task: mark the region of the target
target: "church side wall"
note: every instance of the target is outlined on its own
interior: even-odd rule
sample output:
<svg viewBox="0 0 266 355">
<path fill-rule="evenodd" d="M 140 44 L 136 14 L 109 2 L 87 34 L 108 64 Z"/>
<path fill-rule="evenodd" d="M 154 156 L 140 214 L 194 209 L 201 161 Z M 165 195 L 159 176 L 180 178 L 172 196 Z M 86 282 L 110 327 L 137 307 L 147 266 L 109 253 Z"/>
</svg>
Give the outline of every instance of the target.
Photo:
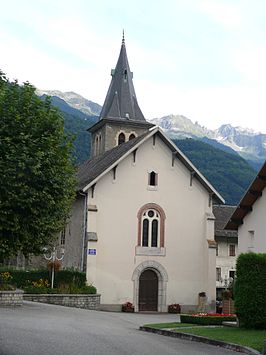
<svg viewBox="0 0 266 355">
<path fill-rule="evenodd" d="M 139 266 L 146 262 L 157 262 L 166 270 L 168 278 L 165 291 L 166 304 L 177 303 L 186 306 L 196 306 L 198 301 L 198 293 L 203 291 L 207 293 L 210 302 L 215 300 L 215 253 L 209 250 L 207 240 L 214 237 L 213 221 L 207 222 L 206 214 L 210 214 L 209 194 L 195 178 L 190 187 L 190 173 L 181 162 L 176 159 L 172 168 L 172 153 L 160 139 L 156 139 L 154 146 L 152 138 L 139 147 L 136 156 L 136 162 L 134 163 L 132 154 L 121 162 L 117 167 L 115 181 L 112 171 L 97 182 L 94 193 L 94 198 L 89 197 L 89 203 L 97 206 L 96 220 L 90 226 L 90 215 L 88 219 L 88 231 L 97 232 L 98 242 L 92 242 L 97 254 L 88 256 L 87 278 L 89 284 L 92 280 L 102 297 L 100 301 L 104 304 L 121 304 L 127 301 L 134 302 L 134 284 L 132 279 L 134 271 Z M 138 210 L 147 203 L 154 203 L 159 205 L 165 213 L 165 244 L 164 255 L 137 255 L 136 250 L 138 238 Z M 158 186 L 152 190 L 148 185 L 148 174 L 151 170 L 158 173 Z M 213 271 L 209 270 L 210 260 L 214 266 Z M 211 224 L 208 229 L 206 223 Z"/>
<path fill-rule="evenodd" d="M 71 212 L 71 217 L 70 221 L 67 225 L 66 228 L 65 245 L 61 246 L 65 248 L 65 255 L 62 263 L 64 268 L 71 267 L 83 271 L 82 258 L 82 253 L 84 233 L 84 204 L 85 196 L 78 195 L 73 205 Z"/>
</svg>

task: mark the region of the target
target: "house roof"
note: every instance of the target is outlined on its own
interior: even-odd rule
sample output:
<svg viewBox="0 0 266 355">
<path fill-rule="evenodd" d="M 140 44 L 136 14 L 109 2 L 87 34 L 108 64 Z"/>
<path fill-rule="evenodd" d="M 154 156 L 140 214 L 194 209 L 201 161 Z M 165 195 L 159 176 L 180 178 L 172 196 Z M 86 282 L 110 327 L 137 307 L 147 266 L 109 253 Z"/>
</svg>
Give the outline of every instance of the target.
<svg viewBox="0 0 266 355">
<path fill-rule="evenodd" d="M 218 203 L 224 203 L 224 199 L 222 197 L 197 169 L 190 161 L 170 139 L 168 139 L 161 129 L 157 126 L 150 128 L 148 132 L 116 147 L 99 156 L 85 162 L 79 167 L 77 175 L 78 185 L 78 189 L 84 192 L 99 180 L 103 176 L 111 170 L 148 139 L 153 136 L 159 136 L 172 152 L 173 158 L 176 158 L 182 162 L 191 173 L 193 177 L 199 181 Z"/>
<path fill-rule="evenodd" d="M 125 43 L 124 34 L 123 35 L 122 44 L 118 60 L 116 66 L 116 68 L 111 71 L 112 78 L 105 100 L 100 116 L 100 120 L 105 118 L 110 119 L 118 119 L 138 121 L 146 121 L 143 114 L 140 109 L 138 104 L 134 87 L 133 82 L 133 74 L 130 70 L 126 49 Z"/>
<path fill-rule="evenodd" d="M 213 213 L 215 217 L 215 236 L 218 237 L 237 237 L 238 235 L 237 231 L 233 230 L 224 230 L 224 228 L 232 214 L 236 208 L 236 206 L 222 205 L 214 205 L 213 208 Z"/>
<path fill-rule="evenodd" d="M 225 227 L 225 229 L 238 230 L 239 225 L 243 224 L 243 220 L 248 213 L 252 211 L 252 207 L 258 198 L 262 196 L 262 193 L 266 185 L 266 161 L 251 184 L 235 210 L 232 214 L 228 222 Z"/>
</svg>

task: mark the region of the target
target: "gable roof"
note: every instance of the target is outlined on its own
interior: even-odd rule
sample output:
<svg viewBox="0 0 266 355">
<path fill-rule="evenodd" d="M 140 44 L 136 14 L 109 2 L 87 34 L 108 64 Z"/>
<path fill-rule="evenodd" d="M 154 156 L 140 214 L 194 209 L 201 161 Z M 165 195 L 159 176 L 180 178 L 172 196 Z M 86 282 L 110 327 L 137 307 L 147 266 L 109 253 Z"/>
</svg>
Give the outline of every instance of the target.
<svg viewBox="0 0 266 355">
<path fill-rule="evenodd" d="M 237 237 L 238 235 L 237 231 L 233 230 L 224 230 L 224 228 L 232 214 L 236 208 L 236 206 L 222 205 L 214 205 L 213 208 L 213 213 L 215 217 L 215 236 L 218 237 Z"/>
<path fill-rule="evenodd" d="M 85 162 L 79 167 L 77 175 L 78 185 L 78 189 L 84 192 L 98 181 L 103 176 L 119 164 L 118 163 L 124 159 L 152 136 L 158 135 L 167 146 L 172 151 L 173 157 L 181 161 L 191 173 L 204 187 L 210 194 L 212 194 L 217 203 L 224 203 L 224 199 L 222 197 L 207 180 L 190 161 L 169 138 L 168 139 L 161 129 L 157 126 L 150 128 L 150 130 L 144 134 L 120 145 L 110 150 L 99 156 Z"/>
<path fill-rule="evenodd" d="M 116 68 L 111 71 L 112 78 L 105 100 L 100 116 L 100 120 L 105 118 L 110 119 L 118 119 L 138 121 L 146 121 L 140 109 L 138 104 L 134 87 L 133 82 L 133 74 L 130 70 L 125 44 L 124 35 L 123 36 L 122 43 L 120 52 L 118 60 L 116 66 Z"/>
<path fill-rule="evenodd" d="M 266 161 L 261 168 L 257 175 L 247 190 L 234 212 L 231 216 L 228 222 L 225 227 L 225 229 L 238 230 L 239 225 L 243 224 L 243 220 L 248 213 L 252 211 L 252 207 L 258 198 L 262 196 L 262 192 L 266 185 Z"/>
</svg>

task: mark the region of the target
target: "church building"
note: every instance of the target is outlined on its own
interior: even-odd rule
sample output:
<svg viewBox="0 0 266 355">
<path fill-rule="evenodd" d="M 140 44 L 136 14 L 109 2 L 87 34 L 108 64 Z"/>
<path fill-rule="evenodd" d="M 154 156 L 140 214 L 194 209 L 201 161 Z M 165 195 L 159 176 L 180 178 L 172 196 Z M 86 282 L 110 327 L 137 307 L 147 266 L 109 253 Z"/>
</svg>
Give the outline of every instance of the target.
<svg viewBox="0 0 266 355">
<path fill-rule="evenodd" d="M 86 267 L 87 282 L 94 285 L 101 296 L 101 309 L 112 310 L 120 310 L 123 303 L 132 302 L 136 311 L 151 311 L 166 312 L 168 304 L 179 303 L 183 311 L 194 310 L 198 304 L 198 293 L 206 292 L 209 309 L 215 310 L 216 288 L 216 244 L 214 238 L 214 226 L 213 203 L 224 203 L 223 198 L 180 150 L 172 142 L 159 127 L 147 122 L 138 104 L 133 83 L 133 75 L 129 66 L 124 37 L 116 67 L 111 72 L 112 78 L 98 122 L 89 129 L 92 140 L 92 157 L 78 168 L 78 197 L 74 205 L 71 221 L 72 237 L 81 236 L 79 250 L 83 250 L 80 263 Z"/>
</svg>

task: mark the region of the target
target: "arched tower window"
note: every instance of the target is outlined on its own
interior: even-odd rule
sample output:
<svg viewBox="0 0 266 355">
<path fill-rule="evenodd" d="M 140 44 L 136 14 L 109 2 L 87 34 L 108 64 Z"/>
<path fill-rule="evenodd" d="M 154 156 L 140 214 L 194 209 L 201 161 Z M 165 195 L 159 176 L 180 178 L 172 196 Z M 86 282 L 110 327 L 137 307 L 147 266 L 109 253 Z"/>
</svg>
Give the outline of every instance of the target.
<svg viewBox="0 0 266 355">
<path fill-rule="evenodd" d="M 98 153 L 101 153 L 102 143 L 102 137 L 100 133 L 99 138 L 99 144 Z"/>
<path fill-rule="evenodd" d="M 95 141 L 95 155 L 98 155 L 99 149 L 99 139 L 97 134 Z"/>
<path fill-rule="evenodd" d="M 121 132 L 118 137 L 118 145 L 119 145 L 125 142 L 125 134 L 122 132 Z"/>
<path fill-rule="evenodd" d="M 142 207 L 138 213 L 138 221 L 139 225 L 138 232 L 138 245 L 144 247 L 164 247 L 164 234 L 165 218 L 165 214 L 161 207 L 155 204 L 151 203 L 146 205 Z"/>
<path fill-rule="evenodd" d="M 133 134 L 130 134 L 129 139 L 130 140 L 134 139 L 136 137 L 135 134 L 131 133 Z"/>
</svg>

